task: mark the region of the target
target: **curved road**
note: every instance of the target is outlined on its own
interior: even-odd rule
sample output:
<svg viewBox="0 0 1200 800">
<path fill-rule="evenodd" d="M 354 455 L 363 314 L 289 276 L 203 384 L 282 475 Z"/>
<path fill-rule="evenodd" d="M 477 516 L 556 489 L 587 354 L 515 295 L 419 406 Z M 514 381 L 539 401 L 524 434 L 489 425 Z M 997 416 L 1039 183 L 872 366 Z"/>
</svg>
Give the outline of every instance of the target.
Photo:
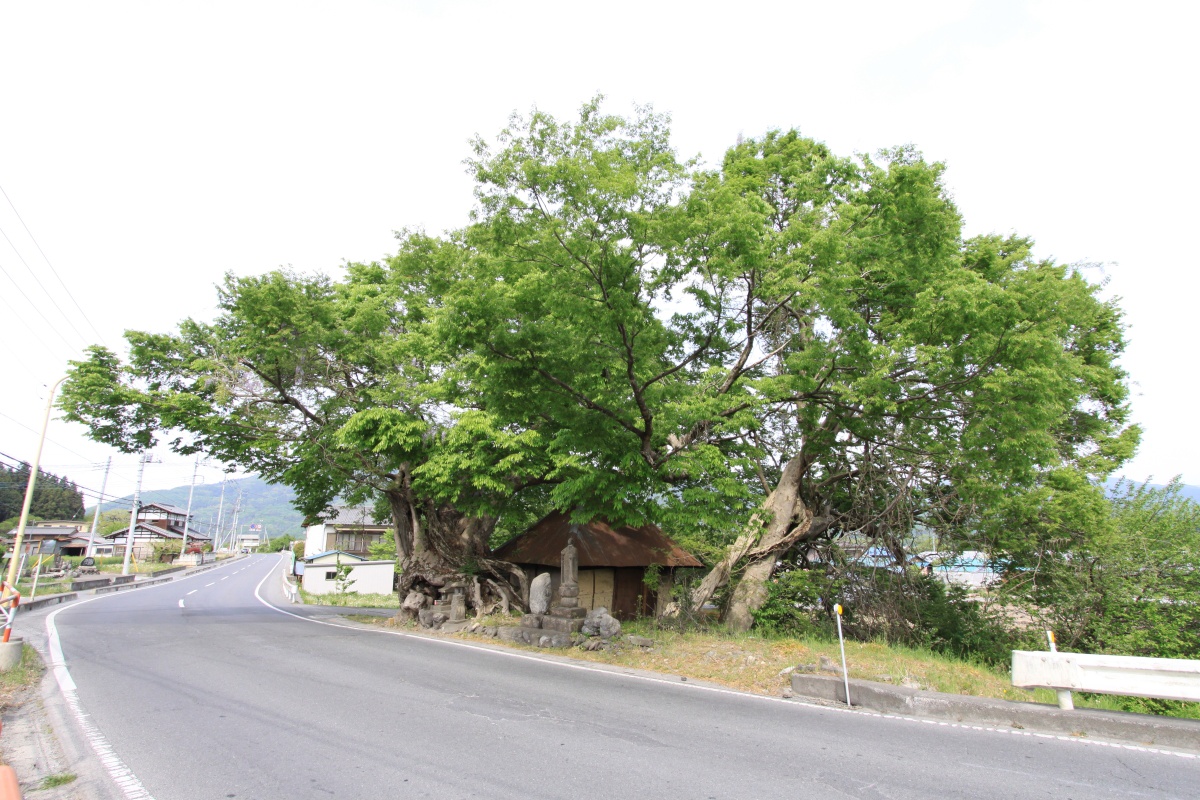
<svg viewBox="0 0 1200 800">
<path fill-rule="evenodd" d="M 283 800 L 404 798 L 593 798 L 1193 798 L 1200 792 L 1200 760 L 1172 754 L 875 716 L 750 695 L 480 645 L 358 628 L 337 623 L 330 610 L 290 606 L 281 597 L 278 556 L 253 556 L 165 584 L 114 594 L 24 616 L 23 625 L 45 625 L 62 646 L 67 724 L 104 767 L 114 798 Z"/>
</svg>

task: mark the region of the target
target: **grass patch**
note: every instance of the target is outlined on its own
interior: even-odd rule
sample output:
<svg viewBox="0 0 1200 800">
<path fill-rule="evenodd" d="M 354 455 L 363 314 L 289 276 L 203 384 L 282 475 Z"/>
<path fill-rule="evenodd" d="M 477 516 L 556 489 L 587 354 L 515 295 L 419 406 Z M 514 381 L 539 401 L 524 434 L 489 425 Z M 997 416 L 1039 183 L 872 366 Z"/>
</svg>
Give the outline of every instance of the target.
<svg viewBox="0 0 1200 800">
<path fill-rule="evenodd" d="M 55 773 L 44 778 L 40 787 L 42 789 L 48 789 L 66 785 L 75 781 L 78 777 L 73 773 Z"/>
<path fill-rule="evenodd" d="M 6 672 L 0 672 L 0 710 L 5 710 L 12 706 L 17 695 L 23 691 L 37 684 L 40 680 L 44 672 L 44 667 L 40 656 L 32 646 L 23 644 L 21 662 L 12 669 Z"/>
<path fill-rule="evenodd" d="M 356 608 L 380 608 L 399 609 L 400 602 L 398 595 L 394 593 L 384 594 L 374 594 L 366 593 L 360 594 L 350 593 L 338 594 L 334 593 L 326 594 L 312 594 L 300 588 L 299 593 L 304 604 Z"/>
<path fill-rule="evenodd" d="M 656 644 L 649 652 L 636 647 L 597 651 L 567 650 L 570 657 L 613 665 L 684 676 L 758 694 L 779 696 L 790 687 L 790 674 L 783 671 L 801 664 L 818 664 L 822 655 L 837 663 L 840 676 L 840 657 L 837 638 L 794 638 L 730 633 L 719 628 L 681 633 L 656 627 L 651 619 L 625 623 L 621 631 L 651 638 Z M 1057 705 L 1055 691 L 1048 689 L 1026 690 L 1012 686 L 1009 672 L 940 653 L 873 642 L 845 642 L 849 677 L 940 692 Z M 1137 698 L 1074 693 L 1076 707 L 1132 711 L 1178 717 L 1200 718 L 1200 703 L 1154 703 L 1140 706 Z M 479 622 L 486 626 L 518 624 L 518 618 L 495 614 Z M 390 626 L 399 624 L 393 619 L 363 617 L 362 622 Z M 538 650 L 488 637 L 487 642 L 521 649 Z M 455 636 L 479 638 L 465 632 Z"/>
</svg>

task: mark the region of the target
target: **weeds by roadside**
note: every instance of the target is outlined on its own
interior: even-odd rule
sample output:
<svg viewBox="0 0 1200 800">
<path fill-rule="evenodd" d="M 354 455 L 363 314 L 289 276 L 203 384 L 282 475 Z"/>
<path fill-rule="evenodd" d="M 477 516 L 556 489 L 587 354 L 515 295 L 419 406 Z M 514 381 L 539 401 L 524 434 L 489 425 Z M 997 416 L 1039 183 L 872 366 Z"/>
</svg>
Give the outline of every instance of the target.
<svg viewBox="0 0 1200 800">
<path fill-rule="evenodd" d="M 399 597 L 396 593 L 382 594 L 363 594 L 345 593 L 311 594 L 300 587 L 299 591 L 302 602 L 308 605 L 317 605 L 356 608 L 399 608 Z"/>
<path fill-rule="evenodd" d="M 75 781 L 78 777 L 73 773 L 55 773 L 44 778 L 39 788 L 42 789 L 50 789 L 66 785 Z"/>
<path fill-rule="evenodd" d="M 32 646 L 24 644 L 22 650 L 22 658 L 20 663 L 12 669 L 6 672 L 0 672 L 0 711 L 5 711 L 13 705 L 14 700 L 19 693 L 37 684 L 44 672 L 44 667 L 41 658 Z"/>
<path fill-rule="evenodd" d="M 790 689 L 790 673 L 799 665 L 819 665 L 822 655 L 837 665 L 840 675 L 840 657 L 836 638 L 768 636 L 730 633 L 719 626 L 681 632 L 656 626 L 652 619 L 624 623 L 622 632 L 654 639 L 653 648 L 627 647 L 595 651 L 572 648 L 564 653 L 574 658 L 702 680 L 757 694 L 780 696 Z M 1014 687 L 1006 670 L 932 651 L 874 642 L 845 642 L 849 677 L 941 692 L 1055 705 L 1055 692 L 1045 689 L 1031 691 Z M 1076 694 L 1076 707 L 1126 711 L 1130 698 Z M 1177 717 L 1200 718 L 1200 703 L 1179 703 L 1153 712 Z M 514 625 L 517 619 L 497 613 L 477 622 L 483 626 Z M 361 617 L 356 621 L 390 627 L 404 624 L 392 618 Z M 532 650 L 536 649 L 488 637 L 489 644 Z M 479 635 L 465 632 L 458 634 L 431 634 L 480 639 Z"/>
</svg>

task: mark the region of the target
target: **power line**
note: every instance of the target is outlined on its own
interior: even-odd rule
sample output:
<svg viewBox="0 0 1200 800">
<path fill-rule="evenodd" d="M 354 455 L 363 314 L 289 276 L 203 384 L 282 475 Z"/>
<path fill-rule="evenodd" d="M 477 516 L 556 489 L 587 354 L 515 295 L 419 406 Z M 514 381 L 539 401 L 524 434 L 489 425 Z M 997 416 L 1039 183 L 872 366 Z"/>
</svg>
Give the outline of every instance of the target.
<svg viewBox="0 0 1200 800">
<path fill-rule="evenodd" d="M 103 344 L 107 346 L 101 334 L 85 313 L 53 266 L 19 213 L 4 189 L 0 184 L 0 191 L 7 201 L 48 266 L 86 322 Z"/>
<path fill-rule="evenodd" d="M 20 313 L 0 294 L 0 300 L 13 316 L 20 324 L 22 328 L 27 330 L 31 329 Z M 25 370 L 27 374 L 31 375 L 36 374 L 36 370 L 32 369 L 17 353 L 15 349 L 10 348 L 8 354 L 15 358 L 18 362 Z M 49 354 L 55 358 L 59 358 L 59 355 L 50 348 L 41 337 L 34 337 L 34 341 L 41 345 Z"/>
<path fill-rule="evenodd" d="M 98 500 L 103 503 L 110 503 L 114 502 L 128 505 L 130 501 L 119 496 L 105 493 L 103 494 L 91 488 L 80 485 L 72 480 L 71 482 L 80 493 Z M 11 462 L 18 468 L 22 466 L 29 467 L 29 463 L 1 451 L 0 452 L 0 458 L 6 459 Z M 53 475 L 47 471 L 43 467 L 39 467 L 39 473 L 46 475 Z M 54 475 L 54 477 L 63 478 L 68 476 Z M 4 488 L 5 484 L 0 484 L 0 488 Z"/>
<path fill-rule="evenodd" d="M 17 290 L 25 299 L 33 309 L 59 337 L 66 344 L 70 351 L 78 351 L 82 349 L 70 344 L 58 329 L 49 320 L 33 302 L 15 280 L 11 276 L 1 263 L 0 270 L 9 280 Z"/>
<path fill-rule="evenodd" d="M 16 419 L 0 411 L 0 417 L 3 417 L 33 433 L 42 436 L 41 432 L 32 428 Z M 45 440 L 78 457 L 87 460 L 87 457 L 47 437 L 46 436 Z"/>
<path fill-rule="evenodd" d="M 60 307 L 55 299 L 41 282 L 34 271 L 29 265 L 15 245 L 4 230 L 0 227 L 0 233 L 8 242 L 13 251 L 54 307 L 86 345 L 89 340 L 75 327 L 68 314 Z"/>
</svg>

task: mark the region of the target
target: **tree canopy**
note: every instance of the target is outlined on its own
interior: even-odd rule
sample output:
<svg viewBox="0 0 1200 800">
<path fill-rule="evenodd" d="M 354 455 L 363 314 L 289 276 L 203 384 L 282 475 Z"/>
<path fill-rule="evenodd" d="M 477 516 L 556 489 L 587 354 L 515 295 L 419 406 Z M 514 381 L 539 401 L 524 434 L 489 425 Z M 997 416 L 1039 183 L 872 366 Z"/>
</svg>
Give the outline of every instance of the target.
<svg viewBox="0 0 1200 800">
<path fill-rule="evenodd" d="M 636 525 L 650 520 L 707 553 L 715 566 L 691 600 L 701 606 L 730 582 L 728 619 L 747 627 L 780 554 L 854 532 L 893 548 L 918 523 L 966 541 L 989 532 L 987 509 L 1029 497 L 1057 470 L 1101 479 L 1133 451 L 1138 429 L 1128 425 L 1120 310 L 1076 269 L 1034 257 L 1030 240 L 1015 236 L 963 237 L 961 219 L 943 183 L 943 168 L 909 147 L 845 158 L 793 129 L 740 141 L 715 168 L 677 158 L 666 118 L 643 108 L 627 119 L 606 113 L 595 100 L 571 123 L 537 112 L 513 119 L 494 141 L 476 140 L 471 166 L 478 205 L 464 227 L 440 237 L 404 231 L 396 255 L 372 264 L 349 264 L 342 279 L 277 272 L 250 278 L 227 277 L 214 323 L 185 320 L 174 335 L 129 332 L 129 361 L 99 347 L 75 367 L 60 402 L 69 417 L 87 423 L 96 437 L 129 450 L 146 446 L 164 431 L 182 453 L 198 449 L 295 487 L 303 511 L 316 514 L 336 497 L 380 500 L 395 521 L 397 551 L 416 577 L 435 588 L 456 571 L 480 571 L 497 597 L 520 602 L 517 572 L 489 559 L 488 539 L 503 521 L 554 509 Z"/>
</svg>

